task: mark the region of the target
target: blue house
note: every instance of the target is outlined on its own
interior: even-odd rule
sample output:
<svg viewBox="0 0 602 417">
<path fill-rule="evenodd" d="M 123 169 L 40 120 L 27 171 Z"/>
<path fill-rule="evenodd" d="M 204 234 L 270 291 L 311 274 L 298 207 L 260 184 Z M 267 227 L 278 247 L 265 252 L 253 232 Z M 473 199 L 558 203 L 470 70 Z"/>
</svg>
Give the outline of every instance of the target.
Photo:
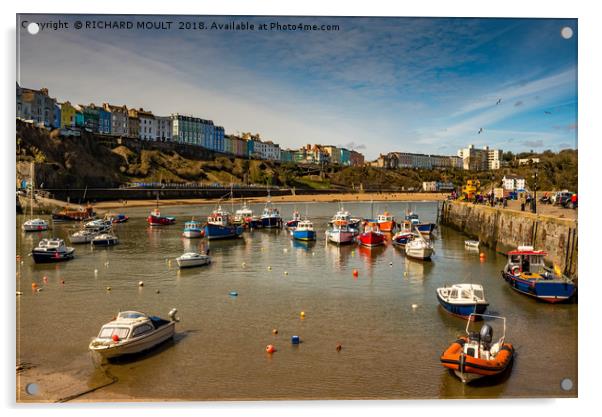
<svg viewBox="0 0 602 417">
<path fill-rule="evenodd" d="M 111 132 L 111 113 L 103 108 L 99 107 L 99 125 L 98 129 L 100 134 L 110 134 Z"/>
<path fill-rule="evenodd" d="M 61 107 L 60 105 L 55 103 L 54 110 L 54 119 L 52 124 L 53 128 L 60 128 L 61 126 Z"/>
</svg>

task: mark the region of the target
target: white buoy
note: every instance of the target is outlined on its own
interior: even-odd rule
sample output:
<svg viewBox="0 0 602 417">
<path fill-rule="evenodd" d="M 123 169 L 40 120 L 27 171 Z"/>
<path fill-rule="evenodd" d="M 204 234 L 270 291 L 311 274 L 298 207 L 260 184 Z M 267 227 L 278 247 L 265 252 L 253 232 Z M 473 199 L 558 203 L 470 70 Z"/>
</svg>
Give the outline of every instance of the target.
<svg viewBox="0 0 602 417">
<path fill-rule="evenodd" d="M 244 262 L 242 262 L 242 267 L 245 267 L 246 265 L 246 263 Z"/>
<path fill-rule="evenodd" d="M 411 308 L 412 307 L 414 309 L 418 308 L 418 304 L 412 304 Z"/>
<path fill-rule="evenodd" d="M 288 271 L 284 271 L 284 275 L 288 275 Z"/>
<path fill-rule="evenodd" d="M 269 266 L 266 268 L 270 271 L 273 269 L 271 268 L 273 267 Z"/>
<path fill-rule="evenodd" d="M 288 251 L 287 247 L 286 249 L 285 247 L 283 250 L 284 253 L 287 253 Z"/>
</svg>

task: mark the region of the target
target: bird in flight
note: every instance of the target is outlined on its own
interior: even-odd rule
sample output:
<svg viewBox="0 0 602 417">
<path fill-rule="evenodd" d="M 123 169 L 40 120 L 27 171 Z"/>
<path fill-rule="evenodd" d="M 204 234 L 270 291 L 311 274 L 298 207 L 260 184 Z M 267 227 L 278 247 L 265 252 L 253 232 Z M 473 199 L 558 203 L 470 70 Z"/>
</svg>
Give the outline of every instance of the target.
<svg viewBox="0 0 602 417">
<path fill-rule="evenodd" d="M 484 128 L 480 128 L 478 132 L 478 134 L 482 133 L 483 129 Z"/>
<path fill-rule="evenodd" d="M 501 103 L 502 99 L 500 98 L 499 98 L 496 103 L 496 105 L 499 105 Z"/>
<path fill-rule="evenodd" d="M 544 113 L 549 115 L 552 114 L 550 111 L 544 111 Z"/>
</svg>

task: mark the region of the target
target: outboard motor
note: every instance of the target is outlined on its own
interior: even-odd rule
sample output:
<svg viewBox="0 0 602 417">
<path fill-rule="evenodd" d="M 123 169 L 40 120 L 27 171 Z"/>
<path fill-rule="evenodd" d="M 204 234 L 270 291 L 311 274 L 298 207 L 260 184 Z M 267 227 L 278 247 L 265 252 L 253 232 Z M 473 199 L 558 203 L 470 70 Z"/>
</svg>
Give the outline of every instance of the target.
<svg viewBox="0 0 602 417">
<path fill-rule="evenodd" d="M 479 332 L 480 339 L 483 344 L 484 348 L 489 349 L 489 348 L 491 344 L 493 335 L 493 331 L 492 327 L 488 324 L 484 324 L 481 328 L 480 333 Z"/>
<path fill-rule="evenodd" d="M 179 317 L 176 317 L 177 311 L 177 309 L 176 308 L 172 308 L 168 314 L 169 317 L 171 321 L 179 322 L 180 321 Z"/>
</svg>

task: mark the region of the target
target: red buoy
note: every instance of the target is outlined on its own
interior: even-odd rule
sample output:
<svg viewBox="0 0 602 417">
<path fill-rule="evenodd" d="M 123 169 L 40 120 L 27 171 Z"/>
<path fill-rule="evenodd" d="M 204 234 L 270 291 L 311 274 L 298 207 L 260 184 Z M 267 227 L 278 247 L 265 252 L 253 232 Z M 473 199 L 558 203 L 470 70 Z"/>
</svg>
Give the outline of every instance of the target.
<svg viewBox="0 0 602 417">
<path fill-rule="evenodd" d="M 355 269 L 353 271 L 353 276 L 356 277 L 359 275 L 358 271 L 359 270 Z"/>
<path fill-rule="evenodd" d="M 44 283 L 48 283 L 48 278 L 49 277 L 45 276 L 43 278 Z"/>
<path fill-rule="evenodd" d="M 274 346 L 270 344 L 266 346 L 266 352 L 269 353 L 274 353 L 276 350 Z"/>
</svg>

